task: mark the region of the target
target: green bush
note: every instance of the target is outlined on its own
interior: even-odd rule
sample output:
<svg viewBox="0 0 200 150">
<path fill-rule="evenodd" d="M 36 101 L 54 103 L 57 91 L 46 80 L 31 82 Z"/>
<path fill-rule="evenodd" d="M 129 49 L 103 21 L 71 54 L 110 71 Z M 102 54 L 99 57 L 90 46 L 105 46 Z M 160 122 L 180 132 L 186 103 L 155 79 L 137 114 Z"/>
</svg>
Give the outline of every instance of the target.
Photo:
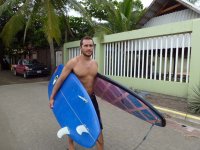
<svg viewBox="0 0 200 150">
<path fill-rule="evenodd" d="M 188 101 L 189 106 L 190 110 L 190 113 L 194 114 L 195 113 L 199 113 L 200 111 L 200 85 L 197 85 L 195 89 L 193 86 L 192 90 L 193 92 L 189 94 Z"/>
</svg>

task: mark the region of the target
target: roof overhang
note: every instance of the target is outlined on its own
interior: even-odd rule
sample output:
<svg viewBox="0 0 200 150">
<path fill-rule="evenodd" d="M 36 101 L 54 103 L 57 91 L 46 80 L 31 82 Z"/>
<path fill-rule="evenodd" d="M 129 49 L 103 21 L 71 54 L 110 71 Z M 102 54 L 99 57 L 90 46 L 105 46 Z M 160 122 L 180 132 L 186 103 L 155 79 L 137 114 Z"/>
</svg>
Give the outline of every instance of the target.
<svg viewBox="0 0 200 150">
<path fill-rule="evenodd" d="M 178 11 L 186 9 L 191 9 L 196 12 L 200 14 L 200 8 L 195 5 L 191 3 L 186 0 L 153 0 L 153 1 L 147 9 L 139 20 L 136 25 L 136 29 L 140 29 L 144 25 L 152 18 L 169 13 L 172 13 L 174 11 Z"/>
</svg>

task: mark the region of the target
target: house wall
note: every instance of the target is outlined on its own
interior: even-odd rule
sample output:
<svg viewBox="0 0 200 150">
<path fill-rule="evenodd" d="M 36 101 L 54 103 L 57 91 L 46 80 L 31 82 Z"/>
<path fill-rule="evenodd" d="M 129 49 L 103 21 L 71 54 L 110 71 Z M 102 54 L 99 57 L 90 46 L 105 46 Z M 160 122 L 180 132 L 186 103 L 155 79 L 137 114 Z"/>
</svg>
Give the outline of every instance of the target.
<svg viewBox="0 0 200 150">
<path fill-rule="evenodd" d="M 154 18 L 152 18 L 141 28 L 146 28 L 158 26 L 166 24 L 174 23 L 179 22 L 195 19 L 200 18 L 200 14 L 190 9 L 186 9 L 184 10 L 175 12 L 164 15 L 159 16 Z M 174 36 L 172 37 L 168 36 L 168 39 L 171 40 L 171 37 L 174 42 L 173 43 L 173 47 L 174 49 L 177 45 L 176 42 L 176 38 L 178 37 Z M 183 38 L 183 34 L 180 34 L 179 37 L 179 47 L 181 47 L 182 42 Z M 186 35 L 184 45 L 185 43 L 185 47 L 189 46 L 188 45 L 188 35 Z M 161 44 L 160 46 L 161 41 L 160 43 L 161 38 L 159 38 L 158 41 L 158 48 L 160 48 Z M 171 47 L 170 43 L 168 43 L 167 48 L 169 48 Z M 154 38 L 153 40 L 154 44 L 156 40 Z M 165 39 L 163 43 L 165 46 Z M 146 43 L 145 41 L 145 45 L 146 47 Z M 164 38 L 166 38 L 165 36 Z"/>
<path fill-rule="evenodd" d="M 42 49 L 38 49 L 37 52 L 37 59 L 46 66 L 50 69 L 51 68 L 51 64 L 50 49 L 48 48 L 40 48 Z M 63 60 L 63 57 L 62 56 L 60 57 L 56 57 L 56 52 L 60 53 L 59 54 L 59 56 L 62 55 L 63 47 L 64 46 L 60 46 L 58 47 L 54 47 L 54 51 L 55 51 L 54 55 L 55 59 L 55 62 L 62 64 Z M 58 59 L 60 60 L 57 60 Z"/>
<path fill-rule="evenodd" d="M 196 19 L 192 20 L 175 23 L 162 25 L 154 27 L 147 28 L 136 30 L 120 33 L 105 36 L 103 42 L 99 43 L 97 38 L 93 38 L 96 44 L 96 59 L 99 65 L 98 71 L 103 74 L 105 73 L 106 63 L 106 58 L 105 60 L 106 52 L 106 45 L 109 45 L 109 43 L 114 43 L 116 44 L 125 41 L 139 40 L 147 38 L 153 38 L 163 36 L 171 36 L 177 34 L 188 34 L 192 33 L 191 36 L 192 41 L 191 44 L 191 56 L 189 60 L 188 66 L 189 72 L 189 82 L 185 83 L 186 82 L 176 82 L 172 80 L 171 81 L 163 80 L 148 79 L 144 78 L 126 77 L 125 75 L 121 76 L 117 75 L 106 75 L 109 77 L 128 87 L 132 87 L 132 88 L 141 90 L 170 95 L 179 97 L 183 97 L 187 98 L 188 94 L 192 92 L 192 87 L 195 87 L 198 82 L 199 84 L 200 76 L 200 71 L 199 67 L 200 61 L 199 43 L 200 35 L 200 19 Z M 70 59 L 69 50 L 79 47 L 79 41 L 74 42 L 66 43 L 64 45 L 64 65 Z M 179 49 L 178 47 L 176 51 Z M 185 63 L 183 59 L 184 64 Z M 176 62 L 179 63 L 179 61 Z"/>
<path fill-rule="evenodd" d="M 164 15 L 159 16 L 154 18 L 152 18 L 141 28 L 145 28 L 157 26 L 167 24 L 178 22 L 182 22 L 183 21 L 195 19 L 200 18 L 200 14 L 199 14 L 196 12 L 190 9 L 186 9 L 184 10 L 175 12 Z"/>
<path fill-rule="evenodd" d="M 62 65 L 62 59 L 63 55 L 62 57 L 62 51 L 56 51 L 56 66 L 60 65 L 61 63 Z"/>
</svg>

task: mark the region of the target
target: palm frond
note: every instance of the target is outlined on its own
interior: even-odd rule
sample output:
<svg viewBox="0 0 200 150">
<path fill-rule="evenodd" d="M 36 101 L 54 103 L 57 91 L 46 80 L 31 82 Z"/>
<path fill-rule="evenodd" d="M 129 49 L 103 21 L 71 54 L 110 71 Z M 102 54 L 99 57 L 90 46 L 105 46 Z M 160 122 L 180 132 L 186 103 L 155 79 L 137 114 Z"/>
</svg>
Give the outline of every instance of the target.
<svg viewBox="0 0 200 150">
<path fill-rule="evenodd" d="M 0 2 L 3 3 L 0 7 L 0 15 L 5 11 L 7 10 L 9 5 L 9 1 L 5 1 L 3 2 L 4 1 Z"/>
<path fill-rule="evenodd" d="M 0 5 L 1 5 L 7 0 L 0 0 Z"/>
<path fill-rule="evenodd" d="M 12 7 L 17 4 L 19 0 L 10 0 L 10 7 Z"/>
<path fill-rule="evenodd" d="M 125 31 L 124 22 L 124 17 L 123 19 L 124 14 L 123 16 L 121 12 L 119 9 L 117 11 L 116 20 L 113 20 L 111 24 L 115 25 L 113 27 L 115 28 L 115 32 L 120 32 Z"/>
<path fill-rule="evenodd" d="M 143 10 L 141 11 L 137 10 L 136 11 L 132 11 L 130 18 L 130 21 L 132 21 L 136 19 L 140 14 L 141 16 L 141 12 L 143 15 L 142 11 L 143 12 Z"/>
<path fill-rule="evenodd" d="M 117 13 L 114 6 L 110 3 L 105 0 L 102 0 L 102 3 L 106 6 L 106 10 L 107 10 L 109 16 L 111 16 L 115 17 L 117 14 Z"/>
<path fill-rule="evenodd" d="M 57 0 L 55 1 L 51 1 L 54 3 L 52 3 L 57 10 L 58 11 L 59 9 L 60 13 L 61 11 L 63 15 L 66 10 L 66 5 L 65 7 L 66 4 L 61 0 L 62 1 L 58 0 Z"/>
<path fill-rule="evenodd" d="M 0 5 L 0 15 L 10 7 L 11 8 L 15 5 L 17 4 L 18 0 L 1 0 L 0 3 L 1 7 Z"/>
<path fill-rule="evenodd" d="M 33 9 L 29 9 L 30 12 L 26 15 L 31 14 L 28 16 L 28 20 L 27 20 L 25 29 L 24 36 L 23 45 L 25 42 L 27 31 L 29 28 L 32 22 L 33 16 L 36 15 L 37 11 L 40 6 L 41 5 L 35 4 L 33 7 Z M 31 10 L 33 11 L 30 11 Z"/>
<path fill-rule="evenodd" d="M 98 5 L 101 4 L 101 0 L 87 0 L 94 5 Z"/>
<path fill-rule="evenodd" d="M 122 13 L 120 13 L 120 14 L 122 18 L 124 26 L 123 24 L 122 28 L 123 26 L 122 31 L 127 31 L 127 22 L 129 21 L 127 17 L 126 19 L 126 16 Z"/>
<path fill-rule="evenodd" d="M 84 15 L 84 16 L 89 24 L 93 27 L 94 27 L 94 24 L 90 16 L 82 6 L 81 4 L 80 4 L 76 1 L 72 0 L 68 0 L 76 9 L 77 10 L 83 15 Z"/>
<path fill-rule="evenodd" d="M 73 38 L 74 36 L 71 30 L 69 21 L 68 18 L 67 20 L 65 16 L 66 26 L 67 24 L 67 29 L 69 33 Z"/>
<path fill-rule="evenodd" d="M 24 36 L 23 45 L 25 42 L 27 31 L 30 26 L 32 19 L 32 15 L 30 15 L 30 18 L 29 16 L 27 23 L 26 21 L 26 25 L 24 33 Z"/>
<path fill-rule="evenodd" d="M 44 24 L 44 28 L 45 34 L 47 38 L 49 43 L 51 43 L 53 38 L 55 39 L 58 44 L 59 44 L 60 39 L 61 35 L 61 34 L 59 26 L 59 19 L 54 9 L 55 9 L 55 8 L 50 1 L 45 1 L 44 6 L 43 12 L 44 16 L 43 22 Z"/>
<path fill-rule="evenodd" d="M 132 10 L 132 6 L 133 4 L 132 0 L 124 0 L 122 4 L 121 3 L 119 10 L 120 8 L 121 13 L 129 20 Z"/>
<path fill-rule="evenodd" d="M 88 30 L 87 35 L 92 36 L 94 36 L 95 30 L 96 29 L 92 28 Z"/>
<path fill-rule="evenodd" d="M 11 43 L 13 39 L 13 38 L 17 33 L 19 31 L 24 28 L 23 27 L 23 26 L 26 19 L 25 16 L 24 11 L 27 7 L 28 6 L 28 2 L 26 2 L 15 14 L 6 24 L 2 31 L 1 35 L 4 43 L 7 48 Z"/>
<path fill-rule="evenodd" d="M 114 33 L 111 29 L 104 26 L 98 26 L 96 27 L 95 28 L 95 37 L 98 37 L 98 39 L 101 43 L 102 39 L 103 41 L 104 35 L 113 34 Z"/>
<path fill-rule="evenodd" d="M 65 3 L 62 1 L 56 1 L 56 6 L 57 10 L 58 10 L 63 14 L 61 14 L 64 19 L 65 24 L 67 28 L 67 30 L 72 37 L 74 37 L 74 36 L 71 30 L 69 22 L 67 18 L 67 15 Z"/>
<path fill-rule="evenodd" d="M 144 9 L 143 10 L 138 12 L 138 11 L 133 12 L 130 18 L 131 24 L 130 22 L 129 29 L 130 30 L 134 30 L 136 26 L 136 24 L 142 16 L 146 10 L 146 8 Z"/>
</svg>

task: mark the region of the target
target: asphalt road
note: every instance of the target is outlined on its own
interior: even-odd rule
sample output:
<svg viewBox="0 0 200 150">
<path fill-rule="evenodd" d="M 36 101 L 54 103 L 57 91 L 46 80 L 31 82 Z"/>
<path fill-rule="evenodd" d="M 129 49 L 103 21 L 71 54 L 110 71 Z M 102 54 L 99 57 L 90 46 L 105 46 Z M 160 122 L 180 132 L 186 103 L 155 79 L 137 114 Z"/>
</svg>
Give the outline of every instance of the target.
<svg viewBox="0 0 200 150">
<path fill-rule="evenodd" d="M 60 139 L 58 139 L 56 135 L 60 127 L 48 105 L 48 98 L 47 94 L 48 88 L 48 77 L 33 77 L 28 79 L 24 79 L 23 76 L 19 76 L 15 77 L 13 73 L 9 71 L 0 72 L 0 150 L 66 150 L 68 143 L 67 135 Z M 101 112 L 101 115 L 104 127 L 103 132 L 105 144 L 105 150 L 133 150 L 143 139 L 152 125 L 119 109 L 103 100 L 97 98 Z M 182 125 L 178 123 L 167 121 L 167 126 L 163 128 L 155 126 L 151 131 L 145 141 L 139 146 L 137 150 L 200 150 L 200 131 L 197 129 Z M 79 145 L 75 143 L 76 150 L 88 150 Z M 96 146 L 90 149 L 92 150 L 96 150 Z"/>
<path fill-rule="evenodd" d="M 0 138 L 0 150 L 21 150 L 20 146 L 19 146 L 14 134 L 12 131 L 11 126 L 10 128 L 9 122 L 4 112 L 0 109 L 0 133 L 1 131 Z M 24 79 L 22 75 L 15 76 L 13 72 L 9 70 L 2 70 L 4 71 L 0 71 L 0 86 L 3 85 L 17 84 L 32 83 L 36 82 L 49 81 L 50 76 L 31 76 L 27 79 Z M 1 92 L 0 95 L 2 95 Z M 10 92 L 12 92 L 11 90 Z M 9 92 L 8 93 L 9 95 Z"/>
<path fill-rule="evenodd" d="M 29 76 L 29 78 L 28 79 L 24 79 L 23 76 L 24 75 L 21 75 L 15 76 L 13 72 L 9 70 L 2 70 L 4 71 L 0 71 L 0 85 L 18 84 L 29 83 L 40 82 L 44 81 L 48 81 L 50 80 L 50 76 Z"/>
</svg>

